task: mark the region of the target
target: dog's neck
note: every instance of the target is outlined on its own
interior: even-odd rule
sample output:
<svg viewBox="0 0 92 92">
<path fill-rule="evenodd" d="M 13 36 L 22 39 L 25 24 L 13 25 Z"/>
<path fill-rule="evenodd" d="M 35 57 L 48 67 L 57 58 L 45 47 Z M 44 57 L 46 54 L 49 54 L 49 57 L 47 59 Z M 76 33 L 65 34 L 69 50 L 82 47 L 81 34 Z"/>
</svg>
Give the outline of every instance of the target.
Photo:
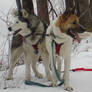
<svg viewBox="0 0 92 92">
<path fill-rule="evenodd" d="M 64 33 L 64 29 L 62 28 L 61 23 L 63 26 L 62 20 L 62 16 L 59 16 L 55 22 L 55 26 L 58 27 L 59 27 L 60 31 L 63 33 Z"/>
</svg>

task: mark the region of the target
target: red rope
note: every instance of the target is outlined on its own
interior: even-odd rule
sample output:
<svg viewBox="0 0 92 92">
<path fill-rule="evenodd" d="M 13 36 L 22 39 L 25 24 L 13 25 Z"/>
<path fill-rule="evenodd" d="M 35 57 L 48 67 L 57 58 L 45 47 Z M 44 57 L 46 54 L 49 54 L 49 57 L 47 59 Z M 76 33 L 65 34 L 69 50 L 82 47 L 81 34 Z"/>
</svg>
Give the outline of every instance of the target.
<svg viewBox="0 0 92 92">
<path fill-rule="evenodd" d="M 76 68 L 74 69 L 70 70 L 74 72 L 79 71 L 92 71 L 92 68 Z"/>
</svg>

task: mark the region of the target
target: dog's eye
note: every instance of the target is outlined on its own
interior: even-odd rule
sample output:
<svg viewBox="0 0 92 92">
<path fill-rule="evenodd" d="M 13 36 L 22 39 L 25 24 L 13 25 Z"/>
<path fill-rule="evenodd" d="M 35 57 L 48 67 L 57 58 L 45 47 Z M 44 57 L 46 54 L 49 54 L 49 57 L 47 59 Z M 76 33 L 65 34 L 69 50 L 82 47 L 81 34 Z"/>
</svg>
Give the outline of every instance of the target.
<svg viewBox="0 0 92 92">
<path fill-rule="evenodd" d="M 75 21 L 71 24 L 76 24 L 76 21 Z"/>
</svg>

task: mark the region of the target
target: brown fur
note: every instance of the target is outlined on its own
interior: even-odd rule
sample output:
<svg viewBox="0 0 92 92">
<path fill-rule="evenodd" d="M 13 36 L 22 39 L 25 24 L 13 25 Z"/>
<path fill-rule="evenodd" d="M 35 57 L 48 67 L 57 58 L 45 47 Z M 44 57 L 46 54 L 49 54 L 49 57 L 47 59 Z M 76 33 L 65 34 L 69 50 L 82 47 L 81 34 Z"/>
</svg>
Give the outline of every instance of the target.
<svg viewBox="0 0 92 92">
<path fill-rule="evenodd" d="M 75 10 L 74 8 L 70 10 L 67 10 L 60 16 L 51 24 L 49 26 L 47 29 L 47 32 L 45 33 L 49 34 L 53 33 L 56 37 L 46 37 L 46 47 L 49 54 L 49 56 L 51 64 L 52 70 L 52 74 L 54 81 L 55 84 L 57 82 L 57 78 L 54 70 L 53 63 L 53 58 L 54 56 L 54 61 L 55 59 L 58 63 L 57 64 L 58 68 L 57 69 L 60 76 L 61 72 L 60 73 L 61 69 L 61 59 L 60 61 L 61 56 L 63 57 L 64 61 L 64 86 L 66 90 L 71 91 L 72 89 L 71 85 L 70 87 L 69 79 L 70 73 L 69 75 L 70 65 L 71 59 L 72 43 L 72 38 L 77 39 L 77 41 L 80 41 L 78 34 L 78 33 L 82 33 L 85 32 L 85 28 L 81 25 L 80 25 L 78 17 L 74 14 L 74 10 Z M 55 42 L 55 43 L 59 44 L 63 44 L 60 48 L 60 55 L 57 55 L 56 52 L 56 48 L 53 46 L 52 48 L 51 44 L 54 40 Z M 53 51 L 53 55 L 52 54 Z"/>
<path fill-rule="evenodd" d="M 79 21 L 78 17 L 74 14 L 71 14 L 69 17 L 68 15 L 66 19 L 66 16 L 64 19 L 64 15 L 65 15 L 64 13 L 62 17 L 62 15 L 60 16 L 59 17 L 56 22 L 55 25 L 60 28 L 61 32 L 65 33 L 68 28 L 75 28 L 73 29 L 78 28 L 79 28 Z M 76 20 L 76 24 L 73 24 L 73 22 L 75 22 Z"/>
</svg>

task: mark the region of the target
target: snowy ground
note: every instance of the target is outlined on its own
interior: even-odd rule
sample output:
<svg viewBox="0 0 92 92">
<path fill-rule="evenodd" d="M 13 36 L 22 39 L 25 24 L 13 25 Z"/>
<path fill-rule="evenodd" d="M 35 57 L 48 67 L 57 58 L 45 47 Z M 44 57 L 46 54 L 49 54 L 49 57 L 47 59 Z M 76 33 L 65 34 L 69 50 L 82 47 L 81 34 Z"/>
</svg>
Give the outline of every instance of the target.
<svg viewBox="0 0 92 92">
<path fill-rule="evenodd" d="M 12 91 L 15 92 L 30 92 L 28 91 L 33 92 L 38 92 L 42 91 L 47 92 L 67 92 L 64 90 L 64 86 L 63 85 L 59 87 L 44 88 L 36 86 L 28 86 L 24 84 L 24 80 L 25 70 L 24 65 L 20 66 L 19 66 L 15 68 L 14 73 L 14 78 L 13 80 L 5 81 L 4 78 L 6 74 L 6 71 L 0 72 L 0 92 L 5 92 L 3 91 L 9 92 L 7 91 L 12 92 Z M 92 68 L 92 40 L 91 38 L 87 40 L 84 40 L 77 46 L 75 50 L 73 50 L 72 56 L 71 69 L 83 67 L 84 68 Z M 92 90 L 92 72 L 84 71 L 86 72 L 82 71 L 79 71 L 81 72 L 70 72 L 70 76 L 71 84 L 74 89 L 74 91 L 72 92 L 91 92 Z M 38 69 L 44 76 L 44 78 L 43 79 L 39 79 L 35 78 L 33 71 L 31 74 L 32 80 L 37 81 L 44 83 L 46 83 L 45 75 L 44 72 L 44 68 L 42 64 L 40 64 L 38 65 Z M 6 87 L 8 89 L 3 89 Z"/>
</svg>

